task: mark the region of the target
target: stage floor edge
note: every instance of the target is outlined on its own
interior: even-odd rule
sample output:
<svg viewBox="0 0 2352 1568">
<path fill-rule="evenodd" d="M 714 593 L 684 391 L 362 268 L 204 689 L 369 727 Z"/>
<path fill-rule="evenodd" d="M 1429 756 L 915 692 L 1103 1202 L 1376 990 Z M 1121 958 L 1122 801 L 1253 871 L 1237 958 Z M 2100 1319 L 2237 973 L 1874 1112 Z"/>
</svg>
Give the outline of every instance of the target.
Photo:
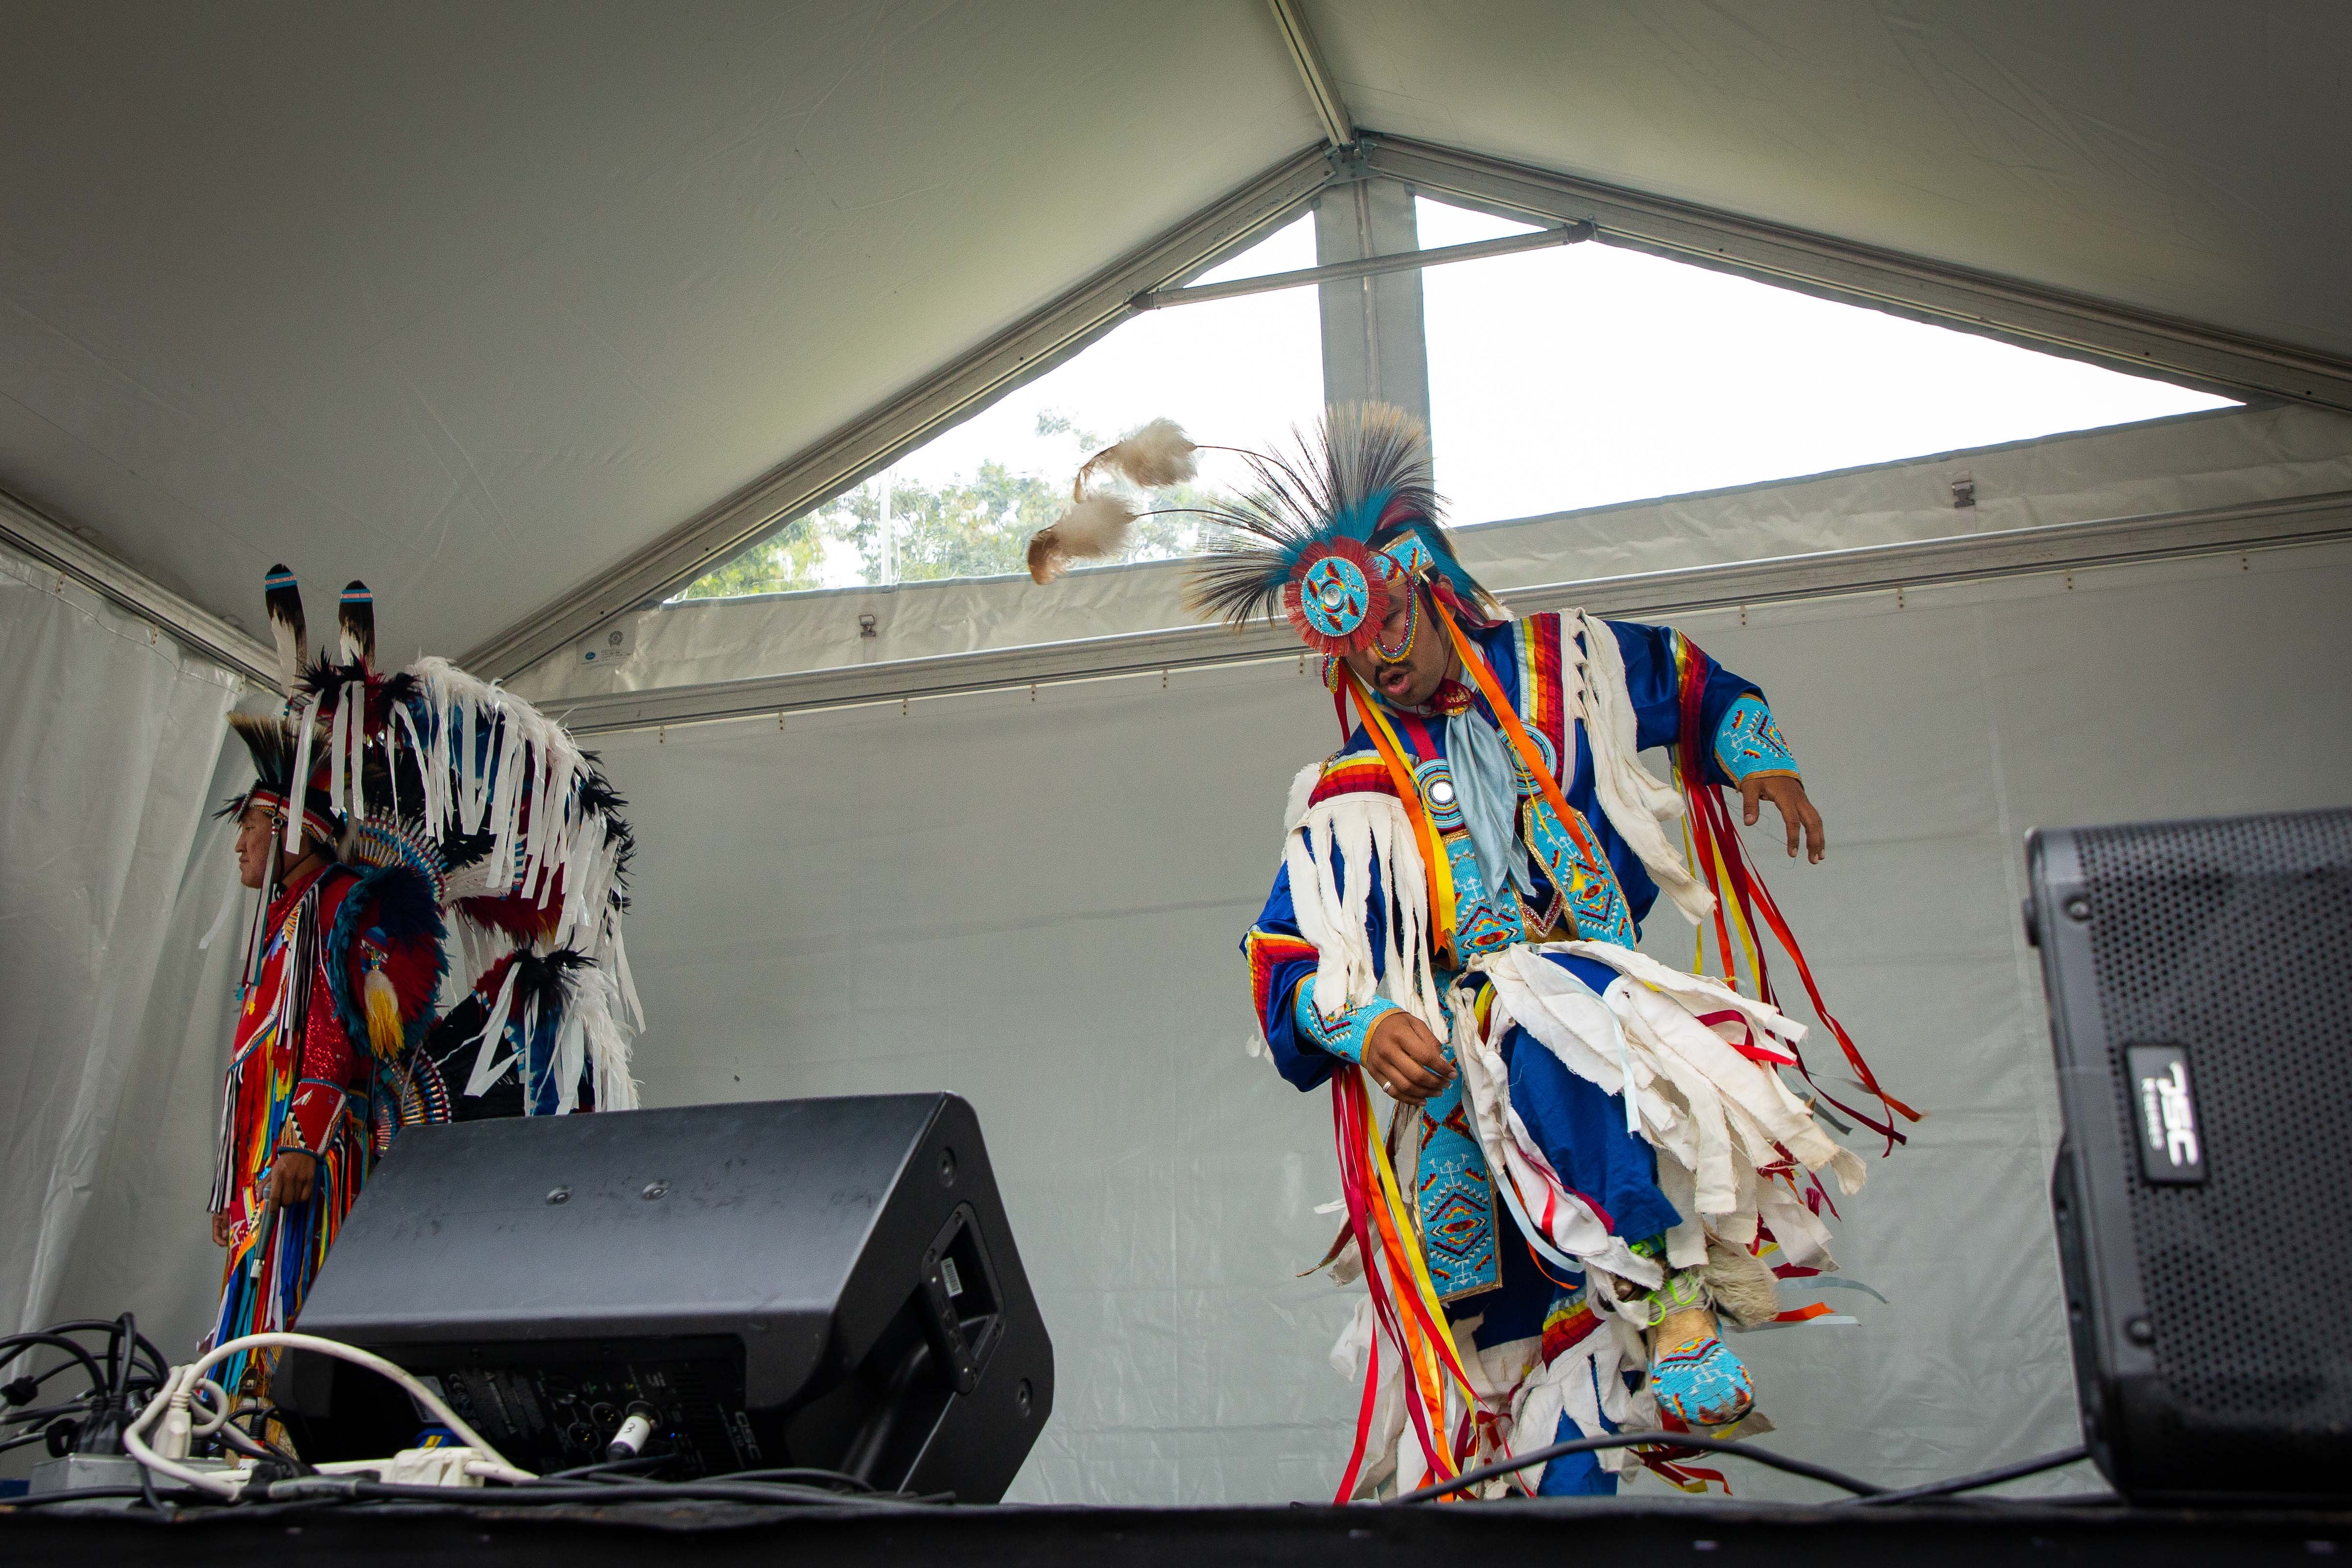
<svg viewBox="0 0 2352 1568">
<path fill-rule="evenodd" d="M 863 1510 L 693 1503 L 500 1510 L 276 1505 L 247 1514 L 190 1514 L 174 1521 L 42 1509 L 0 1509 L 0 1559 L 13 1565 L 84 1565 L 92 1561 L 249 1565 L 262 1555 L 281 1568 L 311 1558 L 344 1568 L 411 1562 L 429 1552 L 438 1565 L 498 1563 L 503 1568 L 641 1568 L 671 1561 L 703 1568 L 806 1562 L 835 1567 L 1116 1562 L 1128 1565 L 1279 1564 L 1344 1560 L 1350 1564 L 1457 1563 L 1460 1553 L 1610 1553 L 1608 1561 L 1692 1561 L 1821 1567 L 1828 1552 L 1841 1564 L 2118 1562 L 2134 1564 L 2275 1563 L 2352 1555 L 2352 1511 L 2159 1510 L 2015 1503 L 1877 1509 L 1722 1502 L 1698 1506 L 1563 1500 L 1409 1509 L 1317 1507 L 1170 1509 L 1028 1507 Z"/>
</svg>

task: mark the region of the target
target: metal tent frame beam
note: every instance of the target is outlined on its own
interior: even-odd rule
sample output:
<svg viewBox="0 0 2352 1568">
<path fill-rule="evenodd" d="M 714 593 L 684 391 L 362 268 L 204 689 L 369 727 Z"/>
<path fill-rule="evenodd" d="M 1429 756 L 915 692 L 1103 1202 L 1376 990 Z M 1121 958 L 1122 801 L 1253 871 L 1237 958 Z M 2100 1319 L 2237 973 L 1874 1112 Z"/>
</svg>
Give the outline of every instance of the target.
<svg viewBox="0 0 2352 1568">
<path fill-rule="evenodd" d="M 274 650 L 215 616 L 138 573 L 26 502 L 0 491 L 0 542 L 174 637 L 183 647 L 215 661 L 266 689 L 283 691 Z"/>
<path fill-rule="evenodd" d="M 1267 0 L 1275 20 L 1305 86 L 1329 145 L 1345 148 L 1356 142 L 1357 132 L 1334 75 L 1322 55 L 1299 0 Z"/>
<path fill-rule="evenodd" d="M 2043 287 L 1668 198 L 1425 142 L 1365 131 L 1356 151 L 1365 172 L 1402 180 L 1423 192 L 1534 222 L 1592 221 L 1603 241 L 1788 287 L 2143 373 L 2155 373 L 2221 388 L 2352 411 L 2352 361 Z"/>
<path fill-rule="evenodd" d="M 1138 310 L 1161 309 L 1377 276 L 1582 242 L 1594 237 L 1594 227 L 1590 222 L 1545 227 L 1535 233 L 1449 246 L 1402 251 L 1293 270 L 1197 286 L 1163 288 L 1136 297 Z"/>
</svg>

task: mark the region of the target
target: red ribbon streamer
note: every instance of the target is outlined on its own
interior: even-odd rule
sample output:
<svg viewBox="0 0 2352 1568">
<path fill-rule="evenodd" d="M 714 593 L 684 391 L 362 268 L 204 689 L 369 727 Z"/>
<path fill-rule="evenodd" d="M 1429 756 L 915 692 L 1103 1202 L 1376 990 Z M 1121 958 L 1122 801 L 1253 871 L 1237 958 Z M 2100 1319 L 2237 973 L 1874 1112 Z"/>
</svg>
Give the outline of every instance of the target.
<svg viewBox="0 0 2352 1568">
<path fill-rule="evenodd" d="M 1693 839 L 1705 878 L 1712 887 L 1728 887 L 1753 927 L 1759 915 L 1792 962 L 1815 1013 L 1832 1034 L 1861 1084 L 1884 1105 L 1887 1113 L 1883 1121 L 1843 1103 L 1819 1084 L 1793 1045 L 1794 1064 L 1811 1087 L 1832 1106 L 1887 1140 L 1887 1152 L 1907 1141 L 1895 1124 L 1897 1116 L 1916 1123 L 1920 1114 L 1889 1094 L 1881 1087 L 1843 1024 L 1829 1011 L 1810 965 L 1786 920 L 1749 859 L 1717 786 L 1705 780 L 1701 715 L 1708 659 L 1700 649 L 1676 633 L 1680 662 L 1680 731 L 1678 773 L 1694 823 Z M 1727 978 L 1732 968 L 1732 949 L 1720 898 L 1713 918 Z M 1779 1001 L 1766 972 L 1760 942 L 1755 955 L 1759 998 L 1778 1008 Z"/>
</svg>

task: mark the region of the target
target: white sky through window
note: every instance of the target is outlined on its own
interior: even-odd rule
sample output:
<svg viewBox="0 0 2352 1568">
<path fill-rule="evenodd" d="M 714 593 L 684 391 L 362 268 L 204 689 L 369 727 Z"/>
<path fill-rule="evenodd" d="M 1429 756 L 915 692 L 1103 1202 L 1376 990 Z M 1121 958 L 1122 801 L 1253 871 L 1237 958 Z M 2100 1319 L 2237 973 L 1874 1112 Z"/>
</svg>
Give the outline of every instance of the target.
<svg viewBox="0 0 2352 1568">
<path fill-rule="evenodd" d="M 1149 312 L 959 427 L 946 431 L 895 466 L 898 475 L 933 483 L 971 471 L 989 459 L 1068 478 L 1076 468 L 1069 441 L 1037 436 L 1037 416 L 1046 411 L 1065 415 L 1106 443 L 1157 416 L 1174 417 L 1196 440 L 1246 447 L 1269 444 L 1296 423 L 1314 420 L 1322 404 L 1319 323 L 1315 290 L 1297 289 Z M 1313 222 L 1298 219 L 1195 282 L 1206 283 L 1316 266 Z"/>
<path fill-rule="evenodd" d="M 1489 521 L 1746 484 L 2233 405 L 2224 398 L 1605 245 L 1590 243 L 1430 268 L 1423 272 L 1436 479 L 1456 524 Z M 1529 226 L 1423 198 L 1416 204 L 1420 244 L 1430 248 L 1528 231 Z"/>
<path fill-rule="evenodd" d="M 893 466 L 890 481 L 936 487 L 973 477 L 982 463 L 999 462 L 1015 473 L 1040 475 L 1066 488 L 1089 450 L 1079 436 L 1105 444 L 1157 416 L 1175 418 L 1197 441 L 1245 447 L 1267 447 L 1319 416 L 1323 400 L 1318 298 L 1313 289 L 1297 289 L 1148 312 L 959 426 L 947 430 Z M 1212 282 L 1316 266 L 1313 219 L 1296 220 L 1195 282 Z M 868 580 L 856 550 L 842 542 L 827 541 L 823 569 L 824 586 L 845 586 Z M 1201 484 L 1223 490 L 1246 482 L 1240 461 L 1227 453 L 1203 452 Z M 1076 427 L 1066 434 L 1041 434 L 1040 416 L 1059 416 Z"/>
</svg>

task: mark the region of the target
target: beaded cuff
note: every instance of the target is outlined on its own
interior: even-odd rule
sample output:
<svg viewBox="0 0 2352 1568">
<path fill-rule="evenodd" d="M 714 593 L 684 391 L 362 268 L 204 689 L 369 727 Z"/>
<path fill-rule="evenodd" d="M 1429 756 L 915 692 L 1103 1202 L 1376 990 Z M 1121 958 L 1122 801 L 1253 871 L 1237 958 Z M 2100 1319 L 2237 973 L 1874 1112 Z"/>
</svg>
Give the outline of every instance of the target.
<svg viewBox="0 0 2352 1568">
<path fill-rule="evenodd" d="M 1302 980 L 1295 992 L 1294 1015 L 1298 1027 L 1319 1049 L 1359 1065 L 1371 1029 L 1386 1013 L 1401 1010 L 1397 1003 L 1379 996 L 1361 1005 L 1346 1009 L 1328 1022 L 1320 1014 L 1313 1002 L 1314 977 L 1310 975 Z"/>
<path fill-rule="evenodd" d="M 1797 775 L 1800 770 L 1767 705 L 1753 692 L 1742 696 L 1727 712 L 1717 733 L 1716 752 L 1718 763 L 1736 784 L 1752 775 Z"/>
</svg>

